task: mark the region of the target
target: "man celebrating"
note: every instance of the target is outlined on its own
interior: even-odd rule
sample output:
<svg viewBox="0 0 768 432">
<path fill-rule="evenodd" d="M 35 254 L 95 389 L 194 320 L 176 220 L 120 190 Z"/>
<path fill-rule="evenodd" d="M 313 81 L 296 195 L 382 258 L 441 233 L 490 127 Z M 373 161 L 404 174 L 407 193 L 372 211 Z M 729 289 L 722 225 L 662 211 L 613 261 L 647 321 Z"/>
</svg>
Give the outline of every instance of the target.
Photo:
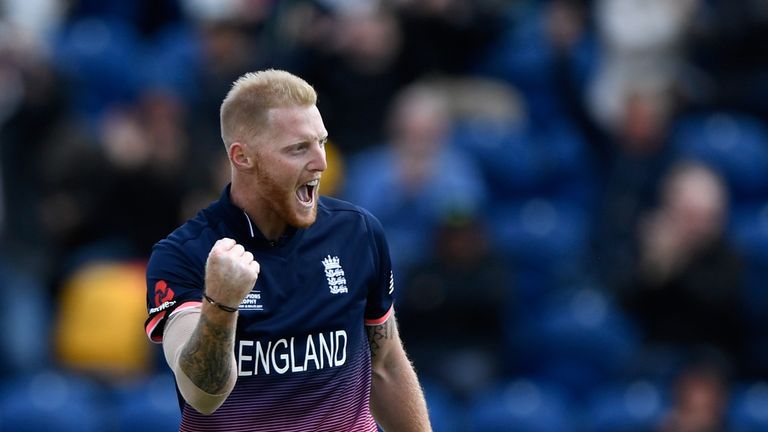
<svg viewBox="0 0 768 432">
<path fill-rule="evenodd" d="M 328 136 L 316 104 L 316 92 L 303 80 L 284 71 L 268 70 L 246 74 L 236 81 L 221 106 L 221 131 L 231 166 L 231 181 L 219 199 L 155 246 L 147 270 L 149 317 L 144 327 L 153 342 L 162 342 L 166 359 L 175 376 L 182 414 L 180 431 L 376 431 L 378 422 L 386 431 L 431 431 L 422 391 L 399 338 L 392 303 L 394 286 L 388 248 L 380 223 L 364 209 L 319 195 L 319 184 L 326 165 L 324 145 Z"/>
</svg>

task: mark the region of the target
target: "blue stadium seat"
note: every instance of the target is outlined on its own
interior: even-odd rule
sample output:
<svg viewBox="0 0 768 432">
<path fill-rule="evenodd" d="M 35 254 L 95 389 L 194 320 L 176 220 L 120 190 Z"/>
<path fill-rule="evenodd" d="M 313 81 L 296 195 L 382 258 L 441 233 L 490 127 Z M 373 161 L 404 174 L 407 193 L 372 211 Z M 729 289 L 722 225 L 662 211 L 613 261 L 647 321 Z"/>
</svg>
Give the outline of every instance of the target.
<svg viewBox="0 0 768 432">
<path fill-rule="evenodd" d="M 54 60 L 57 68 L 69 78 L 75 107 L 83 115 L 98 116 L 104 108 L 114 103 L 131 101 L 139 93 L 141 84 L 139 71 L 142 60 L 140 56 L 141 50 L 139 38 L 135 30 L 126 23 L 119 20 L 110 20 L 95 18 L 84 18 L 71 23 L 58 34 L 54 43 Z"/>
<path fill-rule="evenodd" d="M 115 402 L 114 431 L 119 432 L 131 432 L 135 431 L 150 432 L 158 432 L 178 430 L 180 422 L 180 413 L 173 375 L 167 374 L 158 374 L 128 388 L 119 390 L 115 396 Z"/>
<path fill-rule="evenodd" d="M 730 214 L 730 218 L 728 231 L 730 236 L 745 254 L 748 260 L 755 263 L 764 265 L 768 263 L 768 205 L 763 198 L 763 202 L 759 202 L 754 204 L 737 204 L 732 207 Z"/>
<path fill-rule="evenodd" d="M 0 431 L 37 432 L 43 431 L 58 432 L 99 432 L 104 430 L 103 407 L 97 402 L 99 391 L 90 381 L 52 371 L 43 371 L 32 375 L 15 378 L 0 385 Z"/>
<path fill-rule="evenodd" d="M 571 192 L 575 186 L 584 189 L 589 171 L 587 145 L 574 128 L 566 121 L 550 120 L 545 130 L 525 124 L 511 124 L 473 119 L 458 122 L 452 130 L 453 145 L 474 158 L 483 172 L 490 189 L 498 201 L 500 197 L 514 199 L 545 195 L 582 201 L 585 196 L 580 189 L 576 195 Z"/>
<path fill-rule="evenodd" d="M 180 97 L 187 103 L 194 102 L 199 90 L 197 82 L 203 61 L 200 43 L 195 36 L 194 29 L 180 25 L 167 28 L 153 39 L 152 43 L 145 44 L 139 71 L 141 80 L 148 87 L 167 90 Z"/>
<path fill-rule="evenodd" d="M 472 432 L 567 432 L 576 430 L 573 423 L 570 402 L 563 391 L 557 387 L 525 379 L 521 379 L 499 386 L 477 397 L 470 405 L 468 430 Z"/>
<path fill-rule="evenodd" d="M 476 160 L 494 196 L 501 194 L 505 196 L 512 196 L 524 194 L 529 194 L 537 189 L 543 180 L 543 153 L 533 144 L 529 133 L 524 125 L 501 124 L 497 122 L 473 120 L 461 122 L 455 126 L 452 132 L 452 144 Z"/>
<path fill-rule="evenodd" d="M 762 200 L 768 192 L 768 129 L 756 119 L 747 116 L 721 112 L 684 118 L 676 126 L 673 135 L 673 144 L 681 156 L 701 161 L 713 167 L 722 173 L 732 190 L 733 198 L 737 201 L 747 201 Z"/>
<path fill-rule="evenodd" d="M 593 288 L 586 287 L 573 290 L 565 290 L 549 295 L 540 308 L 529 311 L 518 329 L 516 345 L 525 348 L 518 354 L 526 359 L 522 362 L 526 371 L 542 378 L 559 383 L 569 389 L 577 396 L 581 396 L 593 388 L 620 374 L 636 354 L 638 346 L 638 335 L 632 324 L 612 302 L 599 291 Z"/>
<path fill-rule="evenodd" d="M 423 388 L 429 412 L 430 421 L 434 430 L 442 432 L 459 432 L 464 430 L 463 426 L 465 422 L 465 414 L 462 408 L 448 391 L 443 387 L 437 383 L 429 380 L 422 380 L 421 384 Z"/>
<path fill-rule="evenodd" d="M 557 69 L 557 50 L 547 36 L 547 27 L 546 5 L 541 2 L 533 2 L 531 7 L 515 8 L 520 12 L 516 18 L 511 20 L 505 32 L 476 63 L 475 73 L 503 79 L 512 83 L 520 89 L 528 101 L 532 117 L 544 121 L 549 117 L 563 110 L 562 95 L 558 94 L 555 88 Z M 585 86 L 596 66 L 600 50 L 593 35 L 587 33 L 571 49 L 570 56 L 574 65 L 571 75 L 573 80 L 581 86 Z"/>
<path fill-rule="evenodd" d="M 667 405 L 665 393 L 660 386 L 648 381 L 639 380 L 625 383 L 612 383 L 594 390 L 584 409 L 584 419 L 585 429 L 591 432 L 643 432 L 656 430 Z"/>
<path fill-rule="evenodd" d="M 768 432 L 768 383 L 762 382 L 746 385 L 736 389 L 733 393 L 729 419 L 729 431 L 734 432 Z"/>
<path fill-rule="evenodd" d="M 584 208 L 569 202 L 554 200 L 547 197 L 533 197 L 525 200 L 496 203 L 488 212 L 488 219 L 493 241 L 498 249 L 513 259 L 519 267 L 544 269 L 550 272 L 556 272 L 562 267 L 567 267 L 580 260 L 587 248 L 589 235 L 589 216 Z"/>
</svg>

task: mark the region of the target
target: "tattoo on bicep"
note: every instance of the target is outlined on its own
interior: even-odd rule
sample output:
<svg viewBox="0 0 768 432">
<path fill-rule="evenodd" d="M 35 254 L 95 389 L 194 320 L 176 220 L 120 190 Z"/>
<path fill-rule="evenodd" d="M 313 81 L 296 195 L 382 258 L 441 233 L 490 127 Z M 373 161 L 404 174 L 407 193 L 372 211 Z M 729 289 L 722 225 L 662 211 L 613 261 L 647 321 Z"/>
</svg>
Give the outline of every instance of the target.
<svg viewBox="0 0 768 432">
<path fill-rule="evenodd" d="M 376 357 L 377 353 L 381 347 L 383 341 L 394 337 L 394 319 L 390 319 L 379 325 L 367 327 L 368 339 L 372 357 Z"/>
<path fill-rule="evenodd" d="M 233 329 L 223 326 L 216 325 L 207 320 L 204 315 L 201 315 L 199 325 L 184 348 L 179 359 L 180 365 L 185 374 L 202 390 L 210 394 L 219 394 L 228 382 L 231 367 L 232 337 Z"/>
</svg>

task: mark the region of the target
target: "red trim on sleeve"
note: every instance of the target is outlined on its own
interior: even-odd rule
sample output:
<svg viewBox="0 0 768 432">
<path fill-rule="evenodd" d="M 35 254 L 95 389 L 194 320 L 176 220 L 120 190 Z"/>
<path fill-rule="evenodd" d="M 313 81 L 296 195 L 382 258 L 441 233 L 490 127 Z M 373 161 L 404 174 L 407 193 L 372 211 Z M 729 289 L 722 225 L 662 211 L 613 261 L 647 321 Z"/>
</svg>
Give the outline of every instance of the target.
<svg viewBox="0 0 768 432">
<path fill-rule="evenodd" d="M 393 312 L 393 305 L 391 305 L 388 311 L 381 317 L 377 319 L 365 319 L 364 325 L 368 326 L 373 326 L 380 325 L 386 322 L 392 314 Z"/>
<path fill-rule="evenodd" d="M 159 323 L 163 320 L 165 316 L 167 311 L 162 311 L 156 315 L 146 324 L 145 328 L 147 335 L 151 342 L 156 343 L 162 343 L 162 334 L 158 335 L 153 334 Z M 184 303 L 177 307 L 171 312 L 171 316 L 174 314 L 183 310 L 201 306 L 203 302 L 197 301 L 190 301 Z"/>
</svg>

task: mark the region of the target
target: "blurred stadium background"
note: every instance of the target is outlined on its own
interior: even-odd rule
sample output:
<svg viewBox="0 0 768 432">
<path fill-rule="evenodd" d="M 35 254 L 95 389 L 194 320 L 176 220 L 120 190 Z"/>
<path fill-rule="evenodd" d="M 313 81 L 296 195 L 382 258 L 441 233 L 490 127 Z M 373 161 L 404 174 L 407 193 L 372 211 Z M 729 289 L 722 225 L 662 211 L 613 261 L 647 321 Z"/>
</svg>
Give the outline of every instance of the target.
<svg viewBox="0 0 768 432">
<path fill-rule="evenodd" d="M 0 309 L 0 431 L 165 431 L 177 428 L 177 399 L 159 347 L 150 345 L 142 331 L 145 309 L 144 265 L 152 244 L 218 196 L 229 175 L 218 129 L 218 107 L 231 82 L 244 72 L 267 67 L 285 68 L 307 79 L 319 91 L 319 105 L 331 138 L 323 192 L 367 206 L 385 225 L 396 265 L 398 309 L 404 340 L 423 381 L 436 431 L 768 431 L 768 45 L 768 3 L 762 0 L 46 0 L 0 0 Z"/>
</svg>

